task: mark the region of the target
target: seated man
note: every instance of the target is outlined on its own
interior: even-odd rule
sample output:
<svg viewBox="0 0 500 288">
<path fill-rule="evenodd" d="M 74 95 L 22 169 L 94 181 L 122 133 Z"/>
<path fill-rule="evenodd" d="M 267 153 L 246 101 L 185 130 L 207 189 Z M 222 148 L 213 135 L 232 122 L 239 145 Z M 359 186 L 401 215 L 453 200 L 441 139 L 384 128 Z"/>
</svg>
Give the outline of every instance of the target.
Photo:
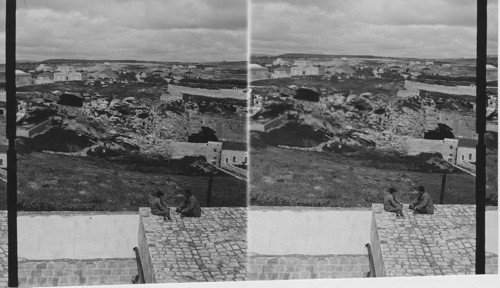
<svg viewBox="0 0 500 288">
<path fill-rule="evenodd" d="M 184 193 L 186 198 L 183 204 L 178 207 L 177 206 L 176 212 L 180 213 L 182 218 L 183 217 L 200 217 L 201 215 L 201 209 L 199 201 L 193 196 L 191 191 L 190 189 L 186 189 Z"/>
<path fill-rule="evenodd" d="M 161 191 L 157 191 L 156 196 L 151 202 L 151 213 L 154 215 L 163 216 L 164 221 L 171 220 L 170 213 L 170 208 L 166 206 L 163 202 L 162 198 L 165 194 Z"/>
<path fill-rule="evenodd" d="M 384 198 L 384 210 L 388 212 L 392 212 L 396 213 L 396 217 L 399 218 L 404 218 L 403 212 L 403 205 L 395 199 L 395 194 L 397 191 L 396 189 L 391 187 L 389 190 L 389 194 L 386 194 Z"/>
<path fill-rule="evenodd" d="M 410 209 L 414 211 L 415 214 L 434 214 L 434 205 L 430 196 L 425 190 L 424 186 L 419 186 L 418 190 L 419 196 L 419 197 L 412 202 L 409 206 Z"/>
</svg>

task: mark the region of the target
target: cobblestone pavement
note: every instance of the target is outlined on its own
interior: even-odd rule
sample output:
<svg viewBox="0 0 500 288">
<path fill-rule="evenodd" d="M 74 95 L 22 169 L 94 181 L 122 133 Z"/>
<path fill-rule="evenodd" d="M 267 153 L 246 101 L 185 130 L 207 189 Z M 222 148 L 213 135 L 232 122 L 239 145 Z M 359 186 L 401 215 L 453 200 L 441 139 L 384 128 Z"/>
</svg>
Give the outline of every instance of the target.
<svg viewBox="0 0 500 288">
<path fill-rule="evenodd" d="M 475 205 L 436 205 L 436 211 L 434 215 L 414 215 L 411 210 L 405 207 L 405 219 L 397 219 L 394 213 L 384 212 L 382 204 L 373 204 L 373 208 L 386 276 L 448 275 L 463 275 L 475 273 Z M 487 255 L 488 258 L 494 258 L 498 255 Z"/>
<path fill-rule="evenodd" d="M 144 225 L 145 233 L 155 277 L 156 283 L 183 282 L 242 281 L 246 279 L 246 246 L 246 219 L 247 215 L 246 208 L 238 208 L 228 207 L 220 208 L 213 207 L 209 208 L 202 208 L 202 214 L 200 218 L 181 218 L 176 212 L 172 213 L 173 221 L 165 222 L 162 217 L 150 214 L 150 208 L 140 208 L 141 217 Z"/>
<path fill-rule="evenodd" d="M 8 239 L 7 218 L 7 211 L 0 211 L 0 287 L 6 287 L 8 282 L 8 246 L 7 248 L 8 243 Z"/>
</svg>

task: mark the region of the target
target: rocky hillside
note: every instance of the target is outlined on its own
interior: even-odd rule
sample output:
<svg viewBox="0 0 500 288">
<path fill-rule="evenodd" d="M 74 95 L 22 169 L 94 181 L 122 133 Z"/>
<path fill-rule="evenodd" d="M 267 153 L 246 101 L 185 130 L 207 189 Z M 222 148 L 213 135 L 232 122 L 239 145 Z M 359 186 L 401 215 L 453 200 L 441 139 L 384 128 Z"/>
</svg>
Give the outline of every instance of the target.
<svg viewBox="0 0 500 288">
<path fill-rule="evenodd" d="M 60 152 L 77 153 L 84 154 L 134 151 L 138 151 L 145 154 L 157 154 L 162 141 L 168 140 L 181 141 L 187 141 L 189 132 L 189 122 L 190 116 L 214 110 L 226 114 L 233 114 L 241 109 L 244 103 L 234 103 L 230 106 L 216 103 L 207 108 L 204 100 L 190 99 L 186 101 L 181 99 L 169 102 L 160 101 L 160 95 L 154 100 L 131 97 L 119 98 L 94 94 L 82 97 L 78 94 L 54 93 L 26 92 L 19 95 L 20 103 L 19 124 L 36 123 L 51 116 L 56 129 L 45 133 L 51 137 L 39 135 L 32 139 L 19 139 L 21 148 L 28 150 L 50 150 Z M 52 138 L 66 144 L 54 145 L 48 145 Z M 71 100 L 60 101 L 65 97 L 72 99 L 85 99 L 80 103 Z"/>
<path fill-rule="evenodd" d="M 423 138 L 425 130 L 425 110 L 437 111 L 443 109 L 467 115 L 474 114 L 473 98 L 459 96 L 455 97 L 433 93 L 418 93 L 418 91 L 406 91 L 401 82 L 392 82 L 382 85 L 377 85 L 376 89 L 366 89 L 371 92 L 354 93 L 350 90 L 344 91 L 339 91 L 333 88 L 329 89 L 322 88 L 290 86 L 286 87 L 260 87 L 254 91 L 255 94 L 268 95 L 268 101 L 263 104 L 263 108 L 254 116 L 267 115 L 274 115 L 273 111 L 288 109 L 289 113 L 295 116 L 297 122 L 311 126 L 315 130 L 323 132 L 333 140 L 342 141 L 354 141 L 354 145 L 364 145 L 371 142 L 380 150 L 398 150 L 403 145 L 399 144 L 407 137 Z M 310 99 L 304 97 L 304 90 L 310 90 Z M 313 96 L 318 93 L 319 97 Z"/>
</svg>

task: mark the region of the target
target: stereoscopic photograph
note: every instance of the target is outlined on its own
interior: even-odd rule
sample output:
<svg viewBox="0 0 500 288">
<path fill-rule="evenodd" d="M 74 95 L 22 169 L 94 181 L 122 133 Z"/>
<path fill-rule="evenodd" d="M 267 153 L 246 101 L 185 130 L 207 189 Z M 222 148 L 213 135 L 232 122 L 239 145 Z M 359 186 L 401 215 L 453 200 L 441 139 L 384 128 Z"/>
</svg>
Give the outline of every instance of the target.
<svg viewBox="0 0 500 288">
<path fill-rule="evenodd" d="M 479 142 L 476 127 L 476 1 L 307 1 L 253 1 L 252 2 L 250 81 L 250 142 L 249 259 L 248 278 L 254 280 L 315 279 L 406 276 L 467 275 L 475 273 L 476 245 L 476 146 Z M 497 97 L 497 1 L 488 1 L 487 96 L 485 145 L 487 153 L 485 251 L 486 273 L 498 274 Z"/>
<path fill-rule="evenodd" d="M 424 276 L 498 274 L 498 0 L 318 0 L 308 1 L 286 0 L 7 0 L 0 3 L 0 55 L 0 260 L 0 287 L 44 287 L 155 284 L 173 288 L 179 283 L 196 286 L 215 281 L 214 286 L 313 285 L 322 281 L 292 281 L 320 279 L 335 282 L 363 278 L 405 279 L 422 286 Z"/>
<path fill-rule="evenodd" d="M 18 283 L 20 287 L 222 281 L 243 281 L 246 276 L 246 190 L 248 157 L 246 148 L 247 68 L 247 1 L 17 1 L 15 82 L 17 107 L 15 120 L 17 163 Z M 0 286 L 7 286 L 7 212 L 1 211 Z M 0 209 L 6 210 L 6 189 L 2 183 Z M 5 169 L 7 158 L 3 156 L 1 164 Z M 0 14 L 6 15 L 4 0 Z M 2 104 L 7 100 L 3 88 Z M 3 133 L 6 124 L 2 116 Z"/>
</svg>

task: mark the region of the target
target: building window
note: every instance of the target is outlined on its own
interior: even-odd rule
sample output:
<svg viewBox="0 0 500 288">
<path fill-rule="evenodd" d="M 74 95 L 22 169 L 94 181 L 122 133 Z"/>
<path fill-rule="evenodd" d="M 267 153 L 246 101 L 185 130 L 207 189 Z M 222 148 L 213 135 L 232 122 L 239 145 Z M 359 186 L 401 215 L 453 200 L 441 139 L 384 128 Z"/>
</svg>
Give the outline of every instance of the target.
<svg viewBox="0 0 500 288">
<path fill-rule="evenodd" d="M 217 152 L 217 149 L 215 147 L 214 152 Z"/>
<path fill-rule="evenodd" d="M 228 158 L 226 156 L 225 161 L 227 164 L 228 162 Z"/>
<path fill-rule="evenodd" d="M 246 156 L 244 159 L 244 163 L 247 163 L 247 159 L 248 160 Z"/>
<path fill-rule="evenodd" d="M 232 158 L 234 164 L 236 161 L 236 156 L 233 156 L 233 160 Z"/>
<path fill-rule="evenodd" d="M 469 160 L 472 160 L 472 153 L 469 153 Z"/>
<path fill-rule="evenodd" d="M 3 166 L 3 159 L 0 159 L 0 166 Z"/>
<path fill-rule="evenodd" d="M 453 146 L 450 146 L 450 149 L 453 149 Z"/>
<path fill-rule="evenodd" d="M 465 155 L 461 155 L 463 156 L 461 157 L 463 162 L 465 159 Z"/>
</svg>

